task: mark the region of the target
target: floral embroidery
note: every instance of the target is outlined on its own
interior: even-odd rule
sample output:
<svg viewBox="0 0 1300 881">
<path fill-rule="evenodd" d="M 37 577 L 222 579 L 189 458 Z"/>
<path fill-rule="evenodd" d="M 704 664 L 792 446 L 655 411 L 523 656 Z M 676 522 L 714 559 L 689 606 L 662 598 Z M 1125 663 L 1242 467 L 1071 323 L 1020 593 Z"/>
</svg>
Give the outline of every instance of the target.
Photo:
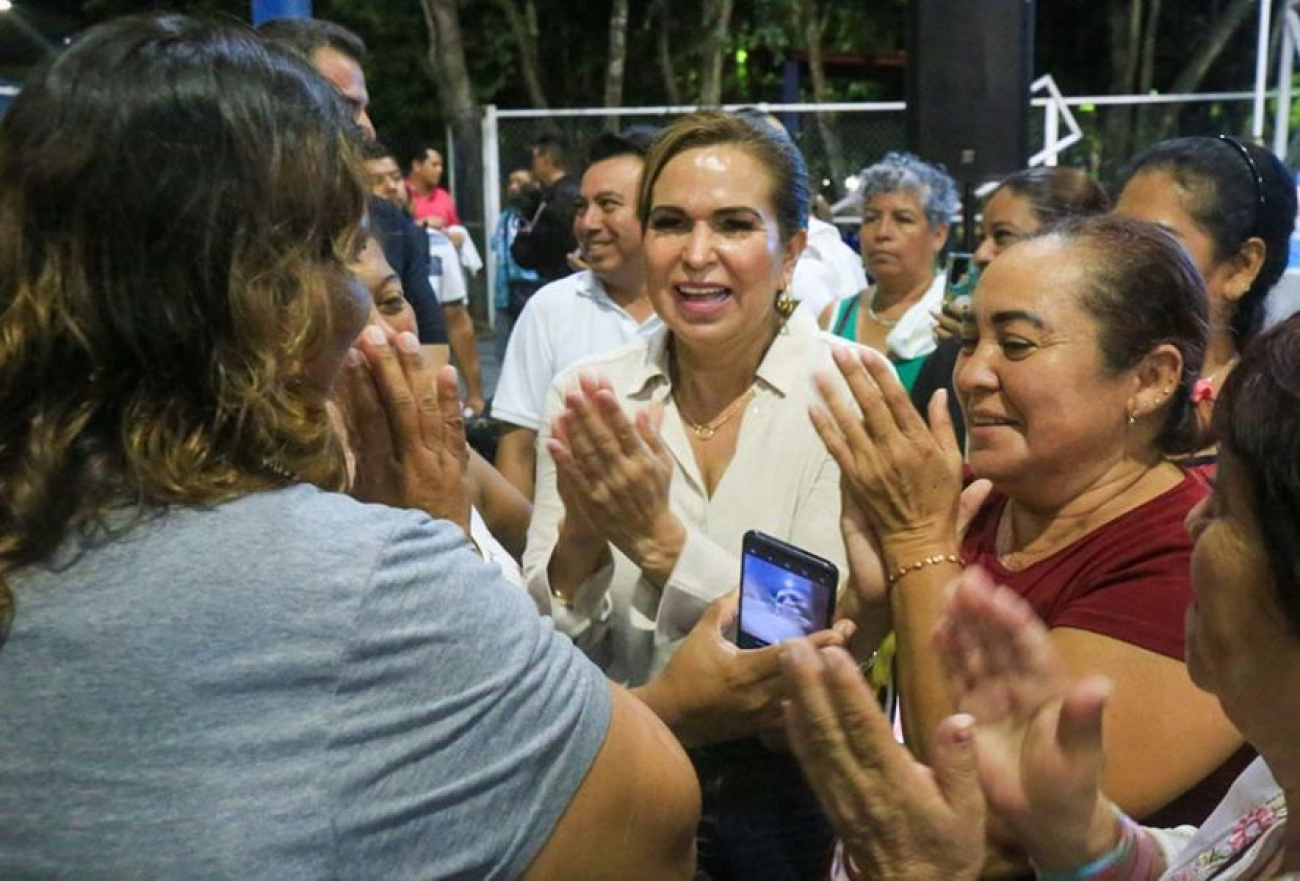
<svg viewBox="0 0 1300 881">
<path fill-rule="evenodd" d="M 1213 878 L 1232 863 L 1236 862 L 1273 827 L 1286 821 L 1287 814 L 1284 796 L 1280 792 L 1241 816 L 1214 846 L 1201 852 L 1194 860 L 1167 876 L 1167 881 L 1202 881 Z"/>
<path fill-rule="evenodd" d="M 1229 837 L 1229 846 L 1234 850 L 1243 850 L 1264 834 L 1274 823 L 1276 819 L 1276 813 L 1266 805 L 1262 805 L 1253 809 L 1237 821 L 1232 830 Z"/>
</svg>

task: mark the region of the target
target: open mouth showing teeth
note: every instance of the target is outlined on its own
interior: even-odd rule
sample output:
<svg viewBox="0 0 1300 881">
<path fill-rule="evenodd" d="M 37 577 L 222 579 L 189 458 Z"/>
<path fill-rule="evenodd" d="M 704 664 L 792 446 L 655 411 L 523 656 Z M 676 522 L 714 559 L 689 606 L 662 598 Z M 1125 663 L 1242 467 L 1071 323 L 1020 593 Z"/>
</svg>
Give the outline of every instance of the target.
<svg viewBox="0 0 1300 881">
<path fill-rule="evenodd" d="M 697 303 L 719 303 L 726 299 L 729 294 L 728 288 L 722 287 L 697 287 L 677 286 L 676 291 L 678 295 L 688 302 Z"/>
</svg>

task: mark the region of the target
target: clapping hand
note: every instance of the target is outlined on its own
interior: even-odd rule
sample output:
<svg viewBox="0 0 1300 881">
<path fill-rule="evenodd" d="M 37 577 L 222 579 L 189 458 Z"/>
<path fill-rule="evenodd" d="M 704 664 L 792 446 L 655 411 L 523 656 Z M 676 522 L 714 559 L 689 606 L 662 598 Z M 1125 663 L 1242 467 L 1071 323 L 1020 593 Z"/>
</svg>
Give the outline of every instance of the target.
<svg viewBox="0 0 1300 881">
<path fill-rule="evenodd" d="M 576 389 L 565 397 L 565 410 L 554 419 L 547 448 L 557 467 L 557 489 L 565 506 L 566 525 L 609 541 L 654 579 L 662 580 L 671 570 L 686 536 L 684 527 L 669 508 L 669 488 L 674 465 L 649 413 L 640 412 L 634 421 L 627 418 L 608 382 L 583 374 Z"/>
<path fill-rule="evenodd" d="M 936 553 L 936 549 L 955 548 L 961 488 L 961 452 L 947 412 L 945 392 L 936 393 L 930 404 L 930 425 L 916 411 L 886 358 L 873 350 L 840 348 L 835 353 L 835 362 L 856 403 L 860 414 L 844 399 L 828 375 L 815 377 L 826 408 L 813 407 L 810 413 L 814 425 L 842 473 L 846 507 L 853 505 L 867 519 L 889 563 Z"/>
<path fill-rule="evenodd" d="M 973 742 L 973 720 L 964 714 L 943 720 L 934 738 L 934 762 L 930 768 L 917 762 L 906 748 L 894 739 L 892 728 L 848 653 L 838 649 L 822 649 L 800 639 L 786 644 L 784 659 L 791 698 L 785 709 L 790 742 L 803 769 L 844 844 L 856 877 L 879 879 L 956 879 L 977 877 L 984 858 L 984 801 L 979 788 Z"/>
<path fill-rule="evenodd" d="M 363 330 L 349 356 L 337 389 L 357 470 L 351 494 L 362 501 L 423 510 L 432 517 L 451 520 L 470 534 L 470 490 L 467 475 L 468 452 L 455 369 L 447 366 L 436 372 L 425 363 L 417 337 L 407 331 L 390 338 L 381 328 L 372 325 Z"/>
<path fill-rule="evenodd" d="M 995 586 L 987 574 L 974 566 L 957 579 L 946 612 L 934 637 L 960 709 L 975 716 L 981 782 L 990 804 L 1041 869 L 1082 865 L 1114 843 L 1115 829 L 1114 811 L 1098 790 L 1103 763 L 1102 714 L 1111 683 L 1099 676 L 1074 681 L 1067 673 L 1047 631 L 1024 600 L 1009 589 Z"/>
</svg>

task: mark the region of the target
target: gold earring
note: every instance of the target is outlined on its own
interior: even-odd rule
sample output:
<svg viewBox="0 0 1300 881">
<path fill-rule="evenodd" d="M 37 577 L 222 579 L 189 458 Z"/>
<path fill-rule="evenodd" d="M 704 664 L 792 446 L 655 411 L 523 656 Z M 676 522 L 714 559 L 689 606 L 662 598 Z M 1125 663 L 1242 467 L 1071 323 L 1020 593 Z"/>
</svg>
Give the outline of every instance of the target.
<svg viewBox="0 0 1300 881">
<path fill-rule="evenodd" d="M 774 301 L 774 308 L 783 320 L 788 320 L 798 306 L 798 302 L 793 298 L 783 289 L 777 291 Z"/>
<path fill-rule="evenodd" d="M 1131 426 L 1135 424 L 1136 420 L 1135 414 L 1131 412 L 1127 412 L 1127 424 Z"/>
</svg>

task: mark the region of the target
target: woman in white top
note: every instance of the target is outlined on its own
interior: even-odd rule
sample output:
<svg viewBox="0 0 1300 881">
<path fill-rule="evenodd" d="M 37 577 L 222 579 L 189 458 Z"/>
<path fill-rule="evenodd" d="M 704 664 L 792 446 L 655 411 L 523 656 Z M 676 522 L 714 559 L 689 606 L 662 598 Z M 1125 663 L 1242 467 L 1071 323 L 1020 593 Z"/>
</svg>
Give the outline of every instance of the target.
<svg viewBox="0 0 1300 881">
<path fill-rule="evenodd" d="M 649 295 L 666 328 L 648 340 L 586 362 L 561 375 L 551 389 L 539 447 L 535 513 L 525 556 L 525 571 L 535 600 L 614 678 L 639 685 L 659 670 L 710 601 L 734 589 L 739 579 L 742 535 L 755 527 L 845 565 L 838 470 L 808 420 L 815 371 L 833 370 L 832 341 L 782 295 L 803 245 L 809 203 L 808 174 L 788 137 L 712 112 L 685 117 L 666 129 L 646 157 L 639 197 Z M 700 864 L 710 873 L 743 877 L 802 877 L 825 866 L 821 821 L 792 761 L 749 740 L 696 757 L 698 769 L 718 801 L 754 805 L 750 794 L 727 789 L 739 764 L 752 767 L 746 785 L 792 796 L 769 805 L 770 837 L 757 828 L 733 848 L 724 834 L 703 830 Z M 872 621 L 869 609 L 849 590 L 840 603 L 840 611 Z"/>
</svg>

